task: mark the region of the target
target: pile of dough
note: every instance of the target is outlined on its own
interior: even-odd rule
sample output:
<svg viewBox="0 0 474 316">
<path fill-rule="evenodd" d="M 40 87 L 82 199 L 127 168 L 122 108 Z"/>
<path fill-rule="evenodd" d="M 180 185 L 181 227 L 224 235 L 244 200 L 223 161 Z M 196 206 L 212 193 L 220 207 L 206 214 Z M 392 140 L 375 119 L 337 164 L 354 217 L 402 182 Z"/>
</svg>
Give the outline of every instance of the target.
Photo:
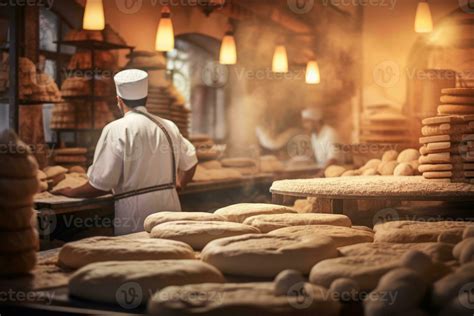
<svg viewBox="0 0 474 316">
<path fill-rule="evenodd" d="M 132 239 L 120 237 L 91 237 L 64 245 L 60 251 L 58 261 L 59 265 L 74 269 L 80 268 L 84 266 L 95 262 L 110 261 L 152 260 L 175 259 L 196 259 L 193 250 L 189 245 L 177 241 L 161 239 Z"/>
<path fill-rule="evenodd" d="M 170 285 L 180 285 L 200 283 L 223 283 L 224 279 L 221 273 L 212 266 L 197 260 L 147 260 L 143 261 L 114 261 L 93 263 L 81 268 L 72 275 L 69 281 L 69 294 L 74 297 L 103 303 L 118 304 L 124 308 L 123 304 L 131 304 L 128 300 L 137 299 L 136 306 L 145 304 L 153 293 Z"/>
<path fill-rule="evenodd" d="M 339 252 L 342 256 L 367 256 L 382 255 L 394 257 L 400 257 L 410 250 L 417 250 L 422 252 L 431 257 L 432 261 L 443 262 L 448 262 L 454 259 L 452 254 L 453 248 L 452 244 L 437 242 L 411 243 L 386 243 L 381 242 L 377 243 L 363 243 L 346 246 L 338 248 Z"/>
<path fill-rule="evenodd" d="M 86 174 L 78 173 L 70 173 L 68 174 L 64 174 L 65 178 L 58 183 L 58 184 L 54 186 L 52 190 L 53 192 L 61 189 L 70 187 L 71 188 L 76 188 L 82 186 L 88 182 L 88 178 Z"/>
<path fill-rule="evenodd" d="M 362 290 L 371 290 L 376 287 L 380 278 L 389 271 L 399 266 L 400 259 L 388 256 L 369 255 L 367 256 L 358 256 L 342 257 L 324 260 L 315 265 L 311 270 L 310 275 L 310 282 L 324 287 L 329 288 L 333 281 L 340 278 L 346 278 L 351 279 L 358 283 Z"/>
<path fill-rule="evenodd" d="M 284 315 L 288 316 L 299 315 L 339 315 L 341 307 L 339 303 L 331 298 L 327 290 L 321 287 L 306 283 L 303 294 L 296 296 L 279 296 L 274 294 L 274 283 L 266 282 L 258 283 L 236 283 L 214 284 L 199 284 L 180 286 L 170 286 L 155 294 L 150 300 L 147 311 L 151 315 L 169 316 L 196 315 L 232 315 L 265 316 Z"/>
<path fill-rule="evenodd" d="M 262 234 L 250 234 L 240 236 L 218 239 L 211 242 L 204 248 L 201 254 L 202 260 L 215 266 L 225 274 L 260 277 L 274 277 L 280 272 L 287 269 L 293 269 L 305 274 L 308 273 L 313 265 L 320 261 L 329 258 L 337 257 L 337 250 L 334 242 L 329 238 L 323 236 L 313 237 L 286 236 Z"/>
<path fill-rule="evenodd" d="M 186 243 L 196 250 L 199 250 L 203 248 L 210 242 L 216 239 L 260 232 L 257 228 L 239 223 L 219 221 L 174 221 L 160 224 L 154 227 L 151 231 L 151 238 L 157 238 L 170 239 Z"/>
<path fill-rule="evenodd" d="M 378 224 L 374 226 L 375 236 L 374 241 L 377 242 L 400 243 L 436 242 L 441 234 L 448 232 L 452 235 L 453 240 L 461 241 L 462 237 L 462 234 L 465 227 L 469 225 L 469 222 L 455 221 L 441 221 L 437 222 L 415 221 L 393 221 Z"/>
<path fill-rule="evenodd" d="M 144 222 L 144 227 L 145 231 L 149 232 L 157 225 L 168 222 L 177 221 L 225 221 L 226 219 L 222 216 L 216 214 L 204 212 L 160 212 L 149 215 Z"/>
<path fill-rule="evenodd" d="M 40 183 L 38 175 L 38 165 L 28 146 L 19 140 L 15 133 L 9 131 L 5 131 L 0 134 L 0 146 L 5 149 L 0 152 L 0 214 L 1 218 L 0 231 L 0 276 L 14 276 L 30 272 L 36 264 L 36 251 L 39 245 L 38 233 L 36 229 L 36 214 L 33 208 L 33 196 L 39 191 Z"/>
<path fill-rule="evenodd" d="M 354 244 L 361 243 L 372 242 L 374 237 L 373 232 L 366 230 L 340 226 L 320 225 L 307 225 L 305 226 L 294 226 L 278 229 L 270 232 L 269 235 L 275 235 L 303 237 L 310 237 L 319 238 L 322 236 L 331 238 L 337 247 L 341 247 Z"/>
<path fill-rule="evenodd" d="M 339 177 L 346 172 L 346 168 L 336 165 L 332 165 L 328 167 L 325 170 L 324 174 L 326 178 L 337 177 Z"/>
<path fill-rule="evenodd" d="M 338 214 L 323 214 L 319 213 L 293 214 L 287 214 L 258 215 L 247 218 L 244 222 L 245 224 L 253 226 L 259 229 L 262 233 L 266 233 L 278 229 L 291 226 L 312 225 L 325 225 L 338 226 L 351 227 L 352 224 L 350 218 L 344 215 Z"/>
<path fill-rule="evenodd" d="M 288 207 L 279 205 L 272 204 L 256 203 L 240 203 L 221 208 L 215 211 L 215 214 L 225 217 L 228 221 L 243 223 L 246 218 L 253 216 L 267 214 L 277 214 L 292 213 L 296 213 L 296 211 Z"/>
</svg>

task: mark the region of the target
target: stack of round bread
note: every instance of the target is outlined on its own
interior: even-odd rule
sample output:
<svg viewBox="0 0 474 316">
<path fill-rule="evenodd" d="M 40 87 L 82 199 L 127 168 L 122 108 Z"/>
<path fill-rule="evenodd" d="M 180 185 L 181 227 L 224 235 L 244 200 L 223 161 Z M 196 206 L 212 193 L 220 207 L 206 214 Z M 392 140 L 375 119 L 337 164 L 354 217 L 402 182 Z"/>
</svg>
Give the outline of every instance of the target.
<svg viewBox="0 0 474 316">
<path fill-rule="evenodd" d="M 380 159 L 371 159 L 363 166 L 358 169 L 352 170 L 341 166 L 333 165 L 328 167 L 325 171 L 325 177 L 329 178 L 334 177 L 366 176 L 374 176 L 378 175 L 387 176 L 409 176 L 418 175 L 418 159 L 420 155 L 417 149 L 406 149 L 399 153 L 397 151 L 393 150 L 386 151 Z"/>
<path fill-rule="evenodd" d="M 463 115 L 474 114 L 474 88 L 450 88 L 442 90 L 442 95 L 440 99 L 441 105 L 438 106 L 438 113 L 441 115 Z"/>
<path fill-rule="evenodd" d="M 379 143 L 383 144 L 404 143 L 409 139 L 406 127 L 407 117 L 394 111 L 383 111 L 383 112 L 363 114 L 360 131 L 361 130 L 359 138 L 362 143 Z"/>
<path fill-rule="evenodd" d="M 35 213 L 33 209 L 33 197 L 39 188 L 39 181 L 37 177 L 38 166 L 34 157 L 27 146 L 23 143 L 11 132 L 5 131 L 0 136 L 0 143 L 5 150 L 0 153 L 0 206 L 0 213 L 2 217 L 0 224 L 0 233 L 2 241 L 0 245 L 0 276 L 23 274 L 30 272 L 36 264 L 36 252 L 38 248 L 38 234 L 34 225 L 35 221 Z"/>
<path fill-rule="evenodd" d="M 424 178 L 434 181 L 457 182 L 474 182 L 474 147 L 471 143 L 474 138 L 474 115 L 449 115 L 429 118 L 423 120 L 422 136 L 420 140 L 421 145 L 420 152 L 422 155 L 419 159 L 419 171 L 423 174 Z"/>
</svg>

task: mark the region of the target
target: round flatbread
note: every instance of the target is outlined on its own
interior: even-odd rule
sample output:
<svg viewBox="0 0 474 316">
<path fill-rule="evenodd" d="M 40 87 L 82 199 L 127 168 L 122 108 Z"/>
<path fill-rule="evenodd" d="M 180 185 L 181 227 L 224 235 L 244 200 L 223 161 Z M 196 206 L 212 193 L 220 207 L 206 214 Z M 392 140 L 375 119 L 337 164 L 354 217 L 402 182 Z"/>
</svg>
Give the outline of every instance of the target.
<svg viewBox="0 0 474 316">
<path fill-rule="evenodd" d="M 37 250 L 39 245 L 39 238 L 38 233 L 35 228 L 30 227 L 24 230 L 14 231 L 0 231 L 0 240 L 3 240 L 0 244 L 0 253 L 13 253 L 26 251 L 33 250 Z"/>
<path fill-rule="evenodd" d="M 261 282 L 259 283 L 236 283 L 214 284 L 199 284 L 180 286 L 170 286 L 153 295 L 148 306 L 148 314 L 153 315 L 173 316 L 198 315 L 234 315 L 257 316 L 282 315 L 290 316 L 295 315 L 340 315 L 340 305 L 324 288 L 307 283 L 304 286 L 304 292 L 297 295 L 289 296 L 284 295 L 278 296 L 274 294 L 274 283 Z M 198 304 L 196 298 L 199 298 Z"/>
<path fill-rule="evenodd" d="M 0 254 L 0 276 L 14 276 L 19 275 L 26 274 L 33 270 L 36 264 L 37 260 L 36 254 L 36 250 L 28 250 L 28 251 L 12 253 L 10 254 Z"/>
<path fill-rule="evenodd" d="M 39 181 L 36 177 L 21 179 L 15 179 L 9 178 L 11 179 L 1 178 L 0 181 L 0 198 L 20 199 L 18 200 L 28 199 L 38 192 L 39 186 Z"/>
<path fill-rule="evenodd" d="M 474 114 L 474 106 L 472 105 L 461 105 L 449 104 L 445 104 L 443 105 L 439 105 L 438 108 L 438 113 L 441 114 Z"/>
<path fill-rule="evenodd" d="M 3 220 L 0 221 L 0 230 L 5 232 L 8 231 L 16 231 L 31 228 L 32 218 L 35 214 L 35 213 L 32 207 L 24 207 L 22 208 L 0 209 L 0 215 Z"/>
<path fill-rule="evenodd" d="M 151 230 L 151 238 L 158 238 L 169 239 L 183 242 L 189 245 L 194 249 L 199 250 L 205 247 L 210 242 L 216 239 L 260 232 L 257 228 L 239 223 L 218 221 L 176 221 L 159 224 Z"/>
<path fill-rule="evenodd" d="M 16 155 L 0 154 L 0 166 L 1 164 L 0 173 L 0 178 L 31 178 L 36 177 L 38 170 L 38 165 L 36 160 L 34 156 L 30 155 Z"/>
<path fill-rule="evenodd" d="M 283 214 L 261 215 L 253 216 L 248 218 L 243 222 L 245 224 L 253 226 L 259 229 L 262 233 L 266 233 L 278 229 L 291 226 L 314 225 L 326 225 L 350 227 L 352 223 L 349 217 L 341 214 L 321 214 L 316 213 L 298 214 L 293 214 Z"/>
<path fill-rule="evenodd" d="M 179 285 L 199 283 L 223 283 L 224 279 L 221 273 L 212 266 L 198 260 L 146 260 L 144 261 L 114 261 L 93 263 L 82 268 L 74 273 L 69 280 L 69 294 L 74 297 L 102 303 L 116 304 L 128 309 L 145 304 L 153 293 L 170 285 Z"/>
<path fill-rule="evenodd" d="M 468 226 L 470 222 L 452 221 L 426 222 L 425 221 L 394 221 L 377 224 L 374 228 L 375 234 L 374 242 L 403 243 L 435 242 L 436 242 L 439 235 L 449 230 L 454 234 L 458 235 L 458 241 L 462 240 L 462 235 L 464 228 Z"/>
<path fill-rule="evenodd" d="M 58 263 L 62 266 L 74 269 L 80 268 L 91 263 L 107 261 L 155 260 L 172 259 L 194 259 L 195 255 L 191 247 L 184 243 L 172 240 L 158 239 L 130 239 L 119 237 L 91 237 L 75 242 L 71 242 L 64 245 L 59 253 Z"/>
<path fill-rule="evenodd" d="M 206 262 L 212 264 L 225 274 L 259 277 L 274 277 L 280 272 L 287 269 L 293 269 L 305 274 L 309 273 L 311 267 L 319 261 L 337 256 L 337 250 L 335 244 L 332 239 L 322 236 L 317 236 L 319 238 L 276 235 L 260 234 L 249 234 L 240 236 L 218 239 L 211 242 L 204 248 L 201 254 L 201 259 Z"/>
<path fill-rule="evenodd" d="M 444 95 L 440 97 L 440 101 L 442 104 L 446 104 L 465 105 L 474 105 L 474 96 L 471 97 L 467 96 L 456 96 L 448 95 Z"/>
<path fill-rule="evenodd" d="M 453 170 L 453 165 L 451 164 L 420 164 L 418 168 L 419 173 L 432 172 L 445 171 L 449 171 Z"/>
<path fill-rule="evenodd" d="M 272 204 L 256 203 L 240 203 L 221 208 L 215 211 L 215 214 L 225 217 L 229 221 L 243 223 L 246 218 L 253 216 L 267 214 L 276 214 L 293 213 L 297 212 L 291 208 L 285 206 Z"/>
<path fill-rule="evenodd" d="M 374 238 L 374 233 L 371 231 L 347 227 L 323 225 L 307 225 L 305 226 L 295 226 L 278 229 L 268 233 L 271 235 L 296 236 L 301 237 L 308 236 L 313 236 L 314 238 L 318 238 L 322 236 L 331 238 L 335 243 L 336 247 L 340 247 L 365 242 L 372 242 Z"/>
<path fill-rule="evenodd" d="M 461 96 L 474 96 L 474 88 L 446 88 L 441 90 L 442 94 L 448 95 Z"/>
<path fill-rule="evenodd" d="M 347 278 L 355 281 L 362 290 L 373 290 L 377 285 L 380 278 L 386 273 L 399 266 L 399 259 L 390 256 L 378 255 L 371 255 L 369 256 L 355 256 L 334 258 L 322 261 L 315 265 L 311 270 L 309 279 L 311 283 L 329 288 L 333 281 L 340 278 Z"/>
<path fill-rule="evenodd" d="M 144 222 L 144 227 L 145 231 L 150 232 L 156 226 L 163 223 L 175 221 L 227 221 L 224 217 L 216 214 L 204 212 L 157 212 L 159 213 L 152 214 L 147 217 Z"/>
<path fill-rule="evenodd" d="M 433 261 L 446 262 L 454 260 L 452 252 L 454 245 L 446 243 L 438 242 L 416 243 L 372 243 L 361 243 L 338 248 L 339 253 L 345 257 L 362 256 L 377 256 L 382 255 L 394 257 L 400 257 L 408 251 L 413 250 L 421 251 L 431 257 Z"/>
</svg>

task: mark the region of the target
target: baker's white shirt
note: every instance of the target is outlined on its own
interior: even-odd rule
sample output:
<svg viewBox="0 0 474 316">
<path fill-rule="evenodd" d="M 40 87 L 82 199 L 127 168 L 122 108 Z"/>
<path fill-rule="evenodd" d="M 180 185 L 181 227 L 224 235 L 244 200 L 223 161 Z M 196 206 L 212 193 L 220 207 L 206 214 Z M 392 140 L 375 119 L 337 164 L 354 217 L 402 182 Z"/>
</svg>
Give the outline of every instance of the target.
<svg viewBox="0 0 474 316">
<path fill-rule="evenodd" d="M 324 125 L 318 134 L 314 133 L 311 136 L 311 140 L 313 152 L 317 163 L 322 165 L 326 164 L 330 159 L 339 159 L 338 151 L 336 147 L 337 141 L 337 132 L 331 127 L 327 125 Z"/>
<path fill-rule="evenodd" d="M 95 188 L 105 191 L 112 191 L 116 194 L 172 182 L 172 173 L 178 170 L 172 170 L 172 163 L 170 149 L 165 134 L 153 121 L 143 115 L 132 112 L 127 112 L 124 117 L 112 122 L 104 127 L 96 147 L 93 164 L 88 171 L 89 182 Z M 158 191 L 121 199 L 115 202 L 115 213 L 114 226 L 116 235 L 120 235 L 142 231 L 145 218 L 149 215 L 161 211 L 182 211 L 178 195 L 175 189 Z M 181 135 L 178 128 L 173 122 L 154 116 L 159 121 L 163 124 L 170 136 L 173 143 L 177 169 L 185 171 L 193 167 L 197 162 L 195 150 L 192 144 Z M 146 107 L 136 107 L 138 111 L 147 112 Z"/>
</svg>

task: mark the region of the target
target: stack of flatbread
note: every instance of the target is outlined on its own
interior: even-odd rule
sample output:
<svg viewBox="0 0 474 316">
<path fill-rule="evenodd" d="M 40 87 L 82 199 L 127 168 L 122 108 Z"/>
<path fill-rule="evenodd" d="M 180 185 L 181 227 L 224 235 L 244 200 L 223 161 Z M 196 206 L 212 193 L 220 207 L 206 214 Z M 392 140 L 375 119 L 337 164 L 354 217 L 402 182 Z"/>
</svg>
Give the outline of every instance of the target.
<svg viewBox="0 0 474 316">
<path fill-rule="evenodd" d="M 407 143 L 409 136 L 407 133 L 407 119 L 403 114 L 390 111 L 388 112 L 383 112 L 371 113 L 370 115 L 366 115 L 362 118 L 360 127 L 361 131 L 360 138 L 360 143 L 378 143 L 387 144 Z"/>
<path fill-rule="evenodd" d="M 33 209 L 33 197 L 39 188 L 39 182 L 37 178 L 38 164 L 27 146 L 18 139 L 14 133 L 5 130 L 0 136 L 0 143 L 4 149 L 0 154 L 0 213 L 2 217 L 0 224 L 0 234 L 2 242 L 0 246 L 0 276 L 8 276 L 28 273 L 33 269 L 36 263 L 36 251 L 38 247 L 38 233 L 35 226 L 35 213 Z"/>
<path fill-rule="evenodd" d="M 148 93 L 147 108 L 149 112 L 162 118 L 173 121 L 178 127 L 182 135 L 187 138 L 189 137 L 190 123 L 191 111 L 185 106 L 186 100 L 173 85 L 170 85 L 165 87 L 151 86 Z"/>
<path fill-rule="evenodd" d="M 438 181 L 455 182 L 473 182 L 474 174 L 474 151 L 473 147 L 474 133 L 474 115 L 447 115 L 428 118 L 423 120 L 422 136 L 420 139 L 421 146 L 420 151 L 421 155 L 419 159 L 419 171 L 423 174 L 424 178 Z"/>
<path fill-rule="evenodd" d="M 441 115 L 461 115 L 474 114 L 474 88 L 449 88 L 442 90 L 442 95 L 440 99 L 440 103 L 441 103 L 438 107 L 438 113 Z"/>
<path fill-rule="evenodd" d="M 85 167 L 87 164 L 87 155 L 88 151 L 87 148 L 77 147 L 79 148 L 62 148 L 54 150 L 54 159 L 55 163 L 66 167 L 77 166 L 77 165 Z"/>
</svg>

